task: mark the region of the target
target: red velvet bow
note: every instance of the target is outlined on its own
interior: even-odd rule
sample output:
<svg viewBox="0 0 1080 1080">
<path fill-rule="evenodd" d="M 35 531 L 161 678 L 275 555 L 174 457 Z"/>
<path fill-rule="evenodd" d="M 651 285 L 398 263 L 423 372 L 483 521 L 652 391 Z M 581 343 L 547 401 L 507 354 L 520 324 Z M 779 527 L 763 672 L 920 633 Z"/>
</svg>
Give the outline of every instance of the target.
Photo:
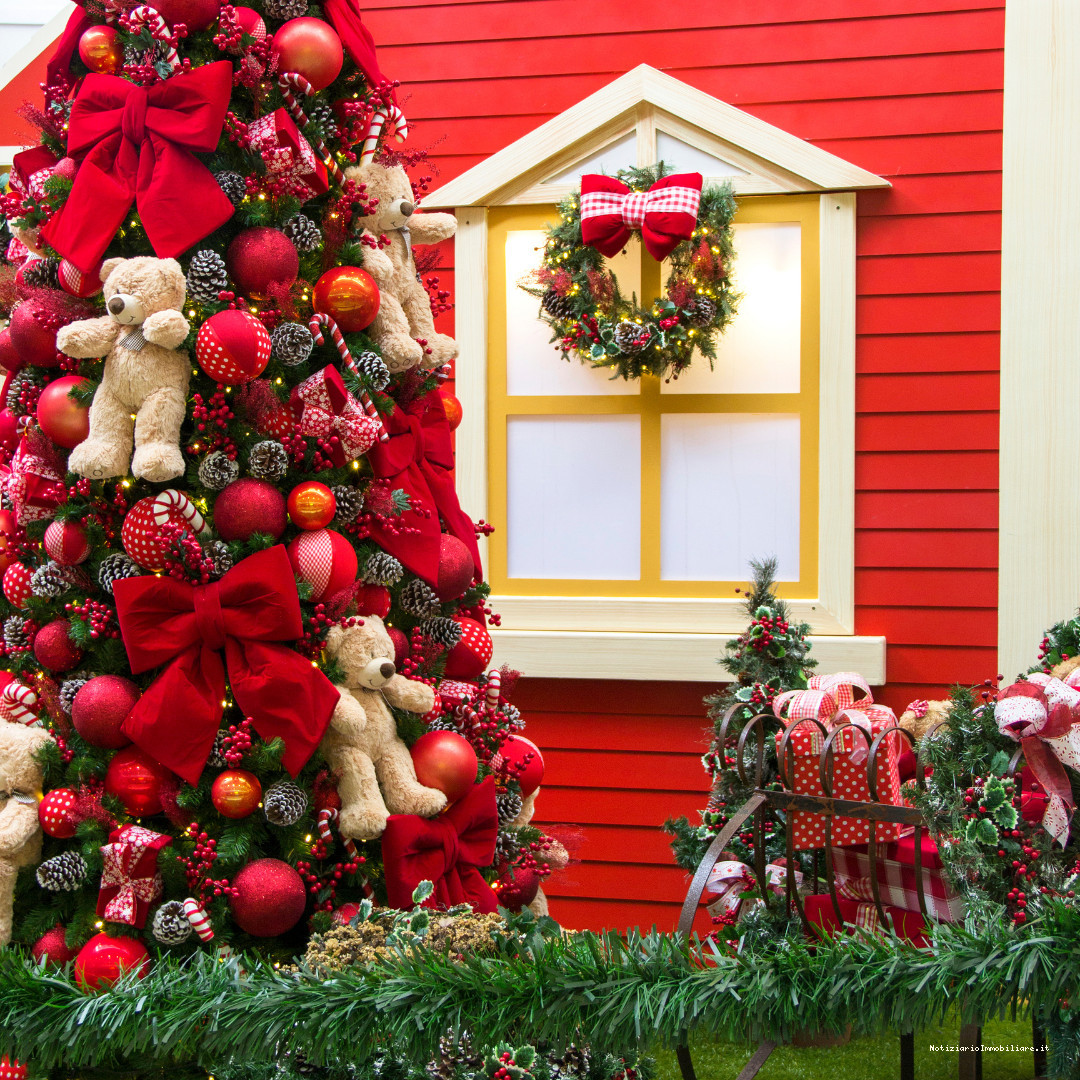
<svg viewBox="0 0 1080 1080">
<path fill-rule="evenodd" d="M 153 251 L 160 257 L 177 256 L 226 222 L 233 215 L 233 206 L 194 152 L 213 152 L 219 140 L 232 89 L 232 65 L 226 60 L 205 65 L 144 89 L 111 74 L 87 75 L 73 104 L 68 131 L 68 153 L 81 162 L 70 195 L 61 210 L 42 229 L 43 238 L 86 274 L 95 269 L 135 201 Z"/>
<path fill-rule="evenodd" d="M 594 247 L 607 257 L 615 256 L 629 241 L 634 231 L 640 230 L 645 248 L 654 259 L 661 262 L 681 242 L 690 239 L 696 226 L 702 186 L 701 173 L 668 175 L 660 179 L 647 192 L 636 192 L 614 177 L 588 173 L 582 177 L 580 211 L 583 243 Z"/>
<path fill-rule="evenodd" d="M 390 439 L 373 445 L 366 454 L 375 477 L 389 481 L 393 487 L 403 489 L 420 508 L 433 512 L 427 517 L 409 510 L 395 520 L 396 525 L 408 528 L 392 534 L 376 521 L 371 525 L 371 536 L 377 543 L 396 557 L 410 570 L 434 586 L 438 575 L 440 544 L 439 515 L 443 518 L 449 531 L 469 548 L 477 577 L 482 575 L 479 552 L 472 522 L 460 507 L 452 475 L 454 460 L 449 427 L 439 393 L 433 391 L 402 409 L 397 407 L 382 420 Z"/>
<path fill-rule="evenodd" d="M 290 404 L 303 436 L 326 437 L 333 434 L 340 440 L 332 455 L 333 464 L 340 467 L 359 457 L 377 441 L 380 431 L 379 423 L 367 415 L 361 405 L 347 390 L 339 372 L 333 366 L 327 366 L 298 385 L 292 391 Z"/>
<path fill-rule="evenodd" d="M 284 547 L 277 545 L 242 560 L 219 581 L 201 587 L 164 577 L 146 576 L 126 579 L 114 585 L 119 623 L 132 670 L 136 674 L 167 664 L 124 721 L 123 730 L 130 739 L 191 784 L 197 783 L 221 721 L 226 672 L 236 704 L 266 742 L 278 736 L 285 740 L 284 765 L 295 776 L 317 748 L 339 696 L 332 684 L 304 656 L 275 642 L 300 639 L 303 627 L 293 571 Z"/>
<path fill-rule="evenodd" d="M 389 905 L 401 909 L 412 908 L 412 893 L 423 880 L 430 880 L 436 888 L 425 906 L 448 906 L 468 902 L 480 913 L 495 912 L 499 904 L 495 894 L 479 870 L 493 862 L 498 826 L 494 778 L 489 776 L 437 818 L 426 819 L 413 815 L 391 815 L 382 837 L 383 864 Z"/>
<path fill-rule="evenodd" d="M 338 34 L 346 51 L 363 73 L 369 86 L 373 88 L 388 81 L 379 69 L 373 37 L 362 21 L 356 0 L 323 0 L 323 10 L 327 18 Z"/>
</svg>

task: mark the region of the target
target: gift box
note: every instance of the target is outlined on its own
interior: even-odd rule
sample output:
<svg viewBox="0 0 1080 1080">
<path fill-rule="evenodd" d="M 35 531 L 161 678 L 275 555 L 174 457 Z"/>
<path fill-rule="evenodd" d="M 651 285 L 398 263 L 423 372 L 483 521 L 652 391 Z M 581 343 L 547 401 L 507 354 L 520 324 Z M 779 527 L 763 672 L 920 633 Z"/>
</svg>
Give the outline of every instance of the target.
<svg viewBox="0 0 1080 1080">
<path fill-rule="evenodd" d="M 782 693 L 774 700 L 773 711 L 790 730 L 785 754 L 793 766 L 792 790 L 798 794 L 825 796 L 820 775 L 821 754 L 827 737 L 813 719 L 829 730 L 847 724 L 833 742 L 832 798 L 871 802 L 868 746 L 879 734 L 897 725 L 896 717 L 890 708 L 875 704 L 867 682 L 854 672 L 810 678 L 807 690 Z M 877 801 L 901 806 L 899 764 L 902 737 L 898 734 L 884 738 L 874 759 Z M 872 822 L 862 818 L 833 816 L 831 844 L 847 846 L 868 843 L 874 826 L 874 839 L 881 844 L 898 839 L 901 829 L 900 823 Z M 794 851 L 811 850 L 826 846 L 826 816 L 814 812 L 794 811 L 789 815 Z M 782 759 L 781 748 L 786 731 L 776 735 L 778 759 Z M 780 760 L 781 775 L 786 779 L 791 766 Z"/>
<path fill-rule="evenodd" d="M 847 899 L 839 899 L 838 904 L 843 921 L 838 920 L 835 908 L 828 894 L 818 894 L 806 898 L 804 908 L 808 921 L 814 926 L 833 934 L 858 927 L 876 934 L 893 933 L 919 947 L 928 947 L 930 943 L 926 923 L 921 914 L 896 907 L 882 905 L 887 921 L 882 922 L 876 905 Z"/>
<path fill-rule="evenodd" d="M 162 894 L 162 879 L 157 870 L 157 861 L 160 851 L 172 842 L 171 838 L 138 825 L 127 825 L 110 832 L 109 843 L 101 848 L 104 859 L 97 909 L 98 916 L 111 921 L 123 923 L 139 928 L 144 927 L 150 905 Z"/>
</svg>

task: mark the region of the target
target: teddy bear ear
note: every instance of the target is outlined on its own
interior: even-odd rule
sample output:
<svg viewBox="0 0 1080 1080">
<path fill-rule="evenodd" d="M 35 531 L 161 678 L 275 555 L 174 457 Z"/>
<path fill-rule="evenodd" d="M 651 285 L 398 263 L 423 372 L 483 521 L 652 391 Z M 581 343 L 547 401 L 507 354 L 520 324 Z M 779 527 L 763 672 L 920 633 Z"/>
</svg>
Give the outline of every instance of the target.
<svg viewBox="0 0 1080 1080">
<path fill-rule="evenodd" d="M 106 281 L 110 274 L 126 260 L 124 257 L 114 257 L 103 262 L 99 275 L 102 282 Z"/>
</svg>

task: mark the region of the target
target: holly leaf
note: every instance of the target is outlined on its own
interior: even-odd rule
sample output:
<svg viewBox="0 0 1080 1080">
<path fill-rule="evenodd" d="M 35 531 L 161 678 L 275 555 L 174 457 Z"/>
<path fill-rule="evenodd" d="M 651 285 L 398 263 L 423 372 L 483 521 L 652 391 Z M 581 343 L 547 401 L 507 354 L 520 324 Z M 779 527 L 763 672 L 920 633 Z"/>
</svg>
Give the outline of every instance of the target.
<svg viewBox="0 0 1080 1080">
<path fill-rule="evenodd" d="M 1005 750 L 999 750 L 994 756 L 990 764 L 989 771 L 996 776 L 1001 777 L 1005 776 L 1009 767 L 1010 756 Z"/>
<path fill-rule="evenodd" d="M 596 343 L 591 346 L 590 354 L 593 359 L 598 359 L 606 355 L 606 351 L 605 346 L 599 343 Z"/>
<path fill-rule="evenodd" d="M 972 842 L 987 845 L 996 845 L 998 840 L 998 831 L 993 822 L 985 817 L 980 817 L 969 822 L 965 831 L 966 838 Z"/>
<path fill-rule="evenodd" d="M 988 811 L 993 812 L 997 810 L 1007 802 L 1008 796 L 1003 784 L 997 777 L 990 777 L 984 785 L 982 804 Z"/>
<path fill-rule="evenodd" d="M 1019 816 L 1015 807 L 1010 803 L 1006 803 L 995 811 L 994 816 L 995 822 L 999 828 L 1008 829 L 1015 828 Z"/>
<path fill-rule="evenodd" d="M 434 893 L 434 884 L 429 880 L 423 880 L 417 886 L 412 895 L 412 902 L 416 905 L 422 904 L 426 900 Z"/>
</svg>

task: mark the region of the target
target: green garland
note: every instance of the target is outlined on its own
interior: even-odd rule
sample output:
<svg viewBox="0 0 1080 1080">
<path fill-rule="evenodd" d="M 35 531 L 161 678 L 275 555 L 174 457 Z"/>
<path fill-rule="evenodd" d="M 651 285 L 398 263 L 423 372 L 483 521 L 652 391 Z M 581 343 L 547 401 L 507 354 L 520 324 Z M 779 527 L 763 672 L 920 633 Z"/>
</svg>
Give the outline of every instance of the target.
<svg viewBox="0 0 1080 1080">
<path fill-rule="evenodd" d="M 626 298 L 600 252 L 582 242 L 579 194 L 572 195 L 559 204 L 560 220 L 548 229 L 543 265 L 523 287 L 541 300 L 541 317 L 551 328 L 565 360 L 574 354 L 590 366 L 612 370 L 612 378 L 636 379 L 646 375 L 672 380 L 689 365 L 696 350 L 711 362 L 716 358 L 716 341 L 733 317 L 739 296 L 732 289 L 729 273 L 733 256 L 731 221 L 736 209 L 730 186 L 703 188 L 697 224 L 691 239 L 678 245 L 670 256 L 671 271 L 664 288 L 665 295 L 640 304 L 636 296 Z M 645 191 L 671 170 L 662 162 L 654 167 L 618 171 L 617 177 L 635 191 Z"/>
</svg>

